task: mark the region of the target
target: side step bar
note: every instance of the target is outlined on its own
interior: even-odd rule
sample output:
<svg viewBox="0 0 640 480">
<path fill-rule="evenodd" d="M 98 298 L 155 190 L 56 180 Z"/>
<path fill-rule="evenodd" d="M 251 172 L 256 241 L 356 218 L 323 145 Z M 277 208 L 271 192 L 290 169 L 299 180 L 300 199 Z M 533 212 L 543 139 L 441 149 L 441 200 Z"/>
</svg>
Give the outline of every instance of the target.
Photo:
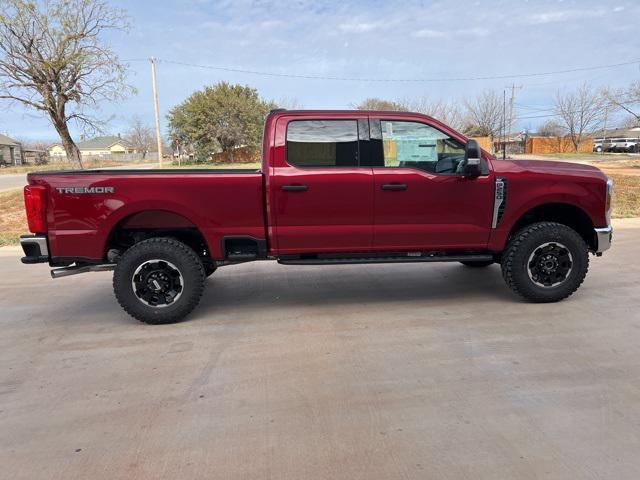
<svg viewBox="0 0 640 480">
<path fill-rule="evenodd" d="M 493 254 L 472 254 L 446 255 L 428 254 L 419 256 L 400 256 L 378 257 L 374 256 L 342 257 L 293 258 L 279 258 L 278 263 L 285 265 L 330 265 L 353 264 L 400 263 L 439 262 L 450 262 L 473 261 L 481 262 L 494 260 Z"/>
</svg>

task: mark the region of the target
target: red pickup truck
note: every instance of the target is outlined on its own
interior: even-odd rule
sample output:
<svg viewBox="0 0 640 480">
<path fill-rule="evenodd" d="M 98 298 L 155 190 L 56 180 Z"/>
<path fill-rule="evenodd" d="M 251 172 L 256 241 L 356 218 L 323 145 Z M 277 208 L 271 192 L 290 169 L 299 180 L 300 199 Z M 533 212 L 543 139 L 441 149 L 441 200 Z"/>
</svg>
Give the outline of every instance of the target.
<svg viewBox="0 0 640 480">
<path fill-rule="evenodd" d="M 499 262 L 508 287 L 532 302 L 554 302 L 570 296 L 581 284 L 587 272 L 589 252 L 599 255 L 610 246 L 612 231 L 610 224 L 612 184 L 602 172 L 592 166 L 546 161 L 508 161 L 495 159 L 471 140 L 432 118 L 414 113 L 374 111 L 274 111 L 265 118 L 262 170 L 187 170 L 183 169 L 58 171 L 29 174 L 25 201 L 31 235 L 22 237 L 23 263 L 49 262 L 54 278 L 91 271 L 115 269 L 113 283 L 116 299 L 129 314 L 144 322 L 157 324 L 179 321 L 197 305 L 205 287 L 205 279 L 219 267 L 248 261 L 272 259 L 287 265 L 319 265 L 403 262 L 459 262 L 470 267 L 484 267 Z"/>
</svg>

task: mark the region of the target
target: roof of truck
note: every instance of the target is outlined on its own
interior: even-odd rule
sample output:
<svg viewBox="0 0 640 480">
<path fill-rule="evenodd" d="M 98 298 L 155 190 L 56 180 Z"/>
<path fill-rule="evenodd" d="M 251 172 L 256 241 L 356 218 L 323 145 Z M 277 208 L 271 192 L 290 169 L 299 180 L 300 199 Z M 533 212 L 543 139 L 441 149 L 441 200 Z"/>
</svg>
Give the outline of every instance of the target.
<svg viewBox="0 0 640 480">
<path fill-rule="evenodd" d="M 283 109 L 272 109 L 269 114 L 302 114 L 306 115 L 311 114 L 334 115 L 335 114 L 339 115 L 358 114 L 400 114 L 404 115 L 427 116 L 427 115 L 415 112 L 405 111 L 383 110 L 370 110 L 348 109 L 297 109 L 293 110 Z"/>
</svg>

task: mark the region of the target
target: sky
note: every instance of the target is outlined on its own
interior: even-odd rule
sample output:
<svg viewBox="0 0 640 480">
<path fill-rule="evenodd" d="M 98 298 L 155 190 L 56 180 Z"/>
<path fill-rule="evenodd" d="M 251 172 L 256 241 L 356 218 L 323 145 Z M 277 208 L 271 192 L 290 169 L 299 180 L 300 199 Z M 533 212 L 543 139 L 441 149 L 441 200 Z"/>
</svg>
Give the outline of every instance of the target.
<svg viewBox="0 0 640 480">
<path fill-rule="evenodd" d="M 132 118 L 136 115 L 151 126 L 154 120 L 148 57 L 158 57 L 158 84 L 162 131 L 166 133 L 166 113 L 197 90 L 221 81 L 251 85 L 266 99 L 294 101 L 303 108 L 348 108 L 368 97 L 461 101 L 489 88 L 501 92 L 513 84 L 517 87 L 515 100 L 518 129 L 533 129 L 546 119 L 556 91 L 571 90 L 586 82 L 593 86 L 623 87 L 640 78 L 640 38 L 637 33 L 640 0 L 537 0 L 419 1 L 407 0 L 333 1 L 309 0 L 283 1 L 259 0 L 113 0 L 112 5 L 126 10 L 132 23 L 129 32 L 110 33 L 104 39 L 129 66 L 128 80 L 138 93 L 119 103 L 103 105 L 97 114 L 108 120 L 107 133 L 125 133 Z M 0 116 L 0 131 L 16 139 L 55 140 L 55 131 L 43 116 L 15 105 L 0 104 L 7 114 Z M 452 79 L 531 74 L 636 61 L 634 65 L 543 76 L 456 81 Z M 168 61 L 288 75 L 356 78 L 352 81 L 268 76 L 169 63 Z M 421 79 L 430 81 L 369 81 L 363 80 Z"/>
</svg>

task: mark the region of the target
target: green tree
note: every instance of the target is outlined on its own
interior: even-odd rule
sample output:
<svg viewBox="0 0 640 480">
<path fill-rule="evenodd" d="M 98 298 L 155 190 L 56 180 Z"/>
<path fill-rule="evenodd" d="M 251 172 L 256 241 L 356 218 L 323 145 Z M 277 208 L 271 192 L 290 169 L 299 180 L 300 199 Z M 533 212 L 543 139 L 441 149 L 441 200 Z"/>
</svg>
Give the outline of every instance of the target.
<svg viewBox="0 0 640 480">
<path fill-rule="evenodd" d="M 109 31 L 125 30 L 128 26 L 126 17 L 122 10 L 111 8 L 106 2 L 99 0 L 0 0 L 0 99 L 16 102 L 41 112 L 49 117 L 63 144 L 68 160 L 82 167 L 80 153 L 69 132 L 69 122 L 74 122 L 84 129 L 95 130 L 100 128 L 100 122 L 87 111 L 97 109 L 103 101 L 111 101 L 122 98 L 134 90 L 125 83 L 126 66 L 121 63 L 116 55 L 102 40 L 102 36 Z"/>
<path fill-rule="evenodd" d="M 199 158 L 209 158 L 212 153 L 220 150 L 233 158 L 233 150 L 241 146 L 260 147 L 265 114 L 275 105 L 260 98 L 257 90 L 248 86 L 236 85 L 221 82 L 194 93 L 182 103 L 171 110 L 168 115 L 170 135 L 171 139 L 179 139 L 182 145 L 189 144 L 193 146 Z"/>
</svg>

